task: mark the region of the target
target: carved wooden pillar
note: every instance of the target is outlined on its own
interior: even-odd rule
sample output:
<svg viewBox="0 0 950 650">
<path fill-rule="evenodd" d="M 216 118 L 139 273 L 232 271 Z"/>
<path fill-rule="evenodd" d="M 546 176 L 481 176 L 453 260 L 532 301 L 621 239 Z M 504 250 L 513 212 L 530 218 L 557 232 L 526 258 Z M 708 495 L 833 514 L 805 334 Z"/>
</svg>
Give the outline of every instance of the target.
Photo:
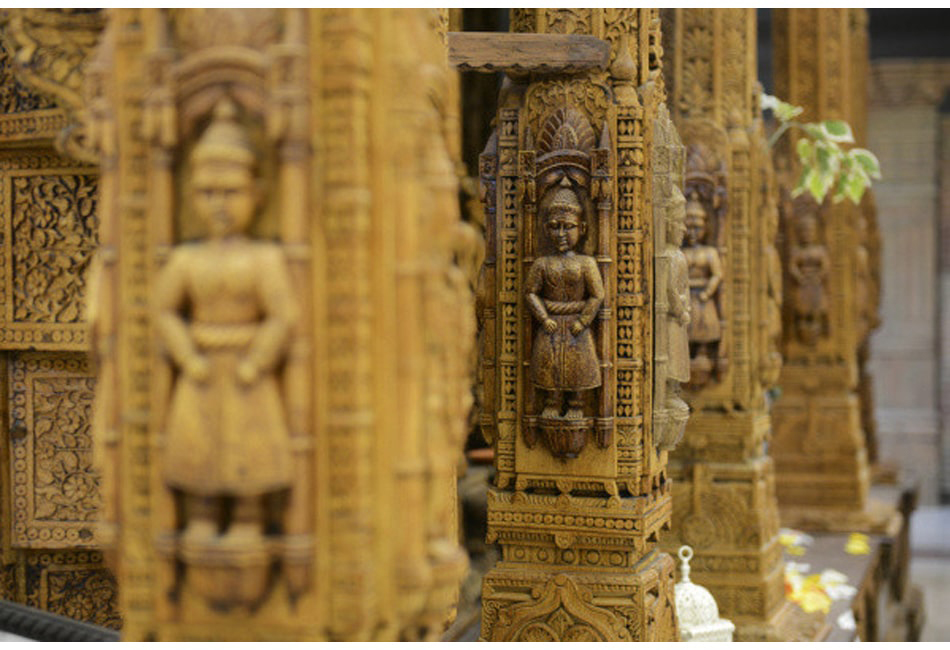
<svg viewBox="0 0 950 650">
<path fill-rule="evenodd" d="M 671 498 L 665 469 L 667 452 L 657 446 L 653 421 L 653 256 L 652 167 L 654 123 L 662 102 L 658 14 L 651 9 L 518 9 L 512 13 L 513 31 L 547 34 L 589 34 L 610 42 L 608 71 L 550 71 L 545 75 L 511 71 L 500 101 L 496 129 L 481 157 L 480 170 L 487 216 L 487 253 L 480 289 L 484 334 L 482 427 L 495 449 L 496 480 L 488 495 L 488 540 L 501 544 L 502 560 L 483 579 L 482 639 L 494 641 L 669 641 L 677 638 L 673 609 L 672 559 L 657 549 L 658 532 L 669 525 Z"/>
<path fill-rule="evenodd" d="M 121 624 L 114 576 L 104 564 L 101 539 L 94 524 L 101 506 L 98 472 L 92 466 L 92 404 L 96 383 L 88 357 L 90 345 L 86 330 L 87 270 L 100 236 L 100 170 L 83 157 L 74 118 L 81 105 L 81 69 L 105 21 L 98 10 L 5 10 L 0 16 L 0 222 L 3 231 L 0 259 L 0 396 L 6 405 L 0 425 L 0 457 L 3 461 L 2 529 L 0 533 L 0 597 L 69 617 L 118 629 Z"/>
<path fill-rule="evenodd" d="M 445 108 L 450 78 L 435 11 L 337 10 L 114 9 L 90 79 L 90 131 L 103 162 L 102 227 L 95 328 L 100 371 L 97 418 L 103 434 L 104 530 L 111 532 L 125 623 L 123 637 L 130 640 L 384 640 L 437 638 L 451 612 L 465 564 L 455 524 L 454 473 L 469 397 L 466 356 L 473 337 L 468 284 L 452 262 L 452 231 L 458 218 L 457 185 L 448 145 Z"/>
<path fill-rule="evenodd" d="M 785 191 L 782 203 L 785 280 L 783 354 L 785 361 L 779 383 L 783 391 L 773 410 L 774 434 L 772 452 L 777 468 L 777 492 L 784 522 L 799 527 L 856 529 L 877 525 L 889 515 L 868 506 L 869 471 L 858 396 L 858 350 L 869 329 L 860 316 L 860 295 L 870 293 L 860 271 L 868 268 L 869 252 L 861 246 L 862 209 L 846 201 L 834 205 L 829 199 L 819 207 L 804 195 L 793 201 L 787 196 L 797 177 L 797 159 L 789 155 L 795 137 L 782 139 L 786 159 L 792 159 L 780 181 Z M 864 129 L 856 107 L 866 100 L 855 96 L 855 71 L 850 10 L 844 9 L 776 10 L 773 14 L 776 95 L 805 109 L 800 120 L 843 119 Z"/>
<path fill-rule="evenodd" d="M 857 288 L 856 306 L 859 331 L 858 364 L 858 393 L 861 424 L 873 480 L 877 478 L 888 481 L 896 479 L 894 467 L 880 463 L 877 436 L 877 424 L 874 412 L 874 396 L 873 378 L 870 372 L 870 336 L 880 325 L 881 251 L 881 236 L 873 190 L 869 189 L 861 201 L 859 215 L 857 264 L 855 268 Z M 868 109 L 871 99 L 869 91 L 870 75 L 870 57 L 867 9 L 852 8 L 849 13 L 850 45 L 852 64 L 853 104 L 851 124 L 857 146 L 868 147 Z"/>
<path fill-rule="evenodd" d="M 788 640 L 806 638 L 820 626 L 803 622 L 800 608 L 785 601 L 774 466 L 765 449 L 772 427 L 766 390 L 776 383 L 781 366 L 780 347 L 782 278 L 776 243 L 778 220 L 775 177 L 761 117 L 756 76 L 756 12 L 751 9 L 676 9 L 663 11 L 665 77 L 673 119 L 686 147 L 685 178 L 686 237 L 682 247 L 689 264 L 689 327 L 690 379 L 684 394 L 692 409 L 683 441 L 669 456 L 674 499 L 672 532 L 663 536 L 663 548 L 674 550 L 686 542 L 696 552 L 691 565 L 696 582 L 712 590 L 722 615 L 736 622 L 736 640 Z"/>
</svg>

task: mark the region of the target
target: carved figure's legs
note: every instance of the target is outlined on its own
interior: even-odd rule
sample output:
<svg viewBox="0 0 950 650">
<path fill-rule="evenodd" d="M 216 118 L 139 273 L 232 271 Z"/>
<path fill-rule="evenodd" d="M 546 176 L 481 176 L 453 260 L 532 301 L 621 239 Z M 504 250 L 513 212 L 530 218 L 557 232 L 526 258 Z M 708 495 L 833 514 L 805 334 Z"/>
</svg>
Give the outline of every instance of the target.
<svg viewBox="0 0 950 650">
<path fill-rule="evenodd" d="M 545 406 L 541 415 L 544 418 L 558 418 L 560 414 L 562 402 L 562 391 L 553 390 L 546 392 Z"/>
<path fill-rule="evenodd" d="M 566 415 L 566 419 L 583 419 L 583 398 L 581 392 L 573 391 L 567 393 L 568 409 Z"/>
<path fill-rule="evenodd" d="M 229 524 L 222 538 L 222 543 L 240 545 L 256 542 L 263 537 L 264 519 L 263 497 L 259 496 L 239 497 L 234 498 L 230 520 Z"/>
<path fill-rule="evenodd" d="M 185 517 L 187 523 L 183 535 L 183 540 L 191 543 L 209 542 L 216 536 L 217 532 L 220 513 L 221 500 L 216 498 L 185 494 L 184 499 Z"/>
</svg>

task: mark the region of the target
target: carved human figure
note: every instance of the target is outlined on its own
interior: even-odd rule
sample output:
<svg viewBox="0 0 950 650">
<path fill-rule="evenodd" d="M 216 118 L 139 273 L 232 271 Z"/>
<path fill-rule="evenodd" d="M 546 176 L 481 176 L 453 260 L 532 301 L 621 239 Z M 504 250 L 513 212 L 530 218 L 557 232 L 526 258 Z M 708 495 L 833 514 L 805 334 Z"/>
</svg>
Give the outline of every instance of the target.
<svg viewBox="0 0 950 650">
<path fill-rule="evenodd" d="M 556 252 L 538 257 L 532 264 L 527 277 L 527 304 L 537 323 L 532 352 L 531 373 L 535 386 L 546 393 L 542 418 L 564 418 L 574 420 L 583 418 L 583 392 L 601 386 L 601 370 L 590 328 L 604 299 L 605 293 L 600 271 L 593 257 L 575 251 L 586 232 L 586 223 L 582 206 L 567 177 L 547 195 L 550 199 L 541 203 L 540 214 L 546 236 Z"/>
<path fill-rule="evenodd" d="M 689 263 L 681 248 L 686 230 L 684 219 L 684 196 L 675 188 L 676 196 L 670 204 L 666 217 L 667 239 L 666 254 L 669 258 L 669 280 L 667 284 L 667 301 L 669 313 L 669 352 L 668 379 L 677 383 L 689 381 L 689 340 L 688 327 L 691 321 L 691 305 Z"/>
<path fill-rule="evenodd" d="M 708 213 L 695 191 L 690 193 L 686 209 L 686 244 L 683 251 L 689 267 L 689 284 L 691 308 L 688 333 L 689 337 L 691 365 L 691 385 L 701 386 L 707 381 L 714 367 L 717 346 L 721 338 L 721 323 L 716 298 L 722 278 L 722 264 L 717 248 L 706 244 Z"/>
<path fill-rule="evenodd" d="M 830 262 L 827 250 L 818 240 L 817 218 L 811 211 L 800 215 L 797 220 L 797 240 L 792 249 L 789 261 L 789 273 L 794 284 L 792 300 L 797 336 L 804 343 L 813 344 L 825 333 L 827 322 L 827 300 L 824 286 L 825 278 L 829 275 Z"/>
<path fill-rule="evenodd" d="M 223 100 L 215 107 L 213 119 L 192 152 L 192 208 L 208 229 L 204 240 L 176 245 L 159 276 L 156 299 L 158 332 L 177 371 L 167 420 L 164 465 L 164 481 L 183 498 L 182 544 L 240 549 L 262 544 L 266 518 L 264 498 L 291 487 L 292 468 L 289 439 L 277 376 L 294 320 L 294 298 L 283 253 L 278 244 L 251 239 L 246 233 L 260 203 L 254 168 L 255 154 L 229 100 Z"/>
<path fill-rule="evenodd" d="M 673 449 L 682 437 L 690 409 L 680 396 L 680 385 L 690 380 L 690 361 L 688 327 L 691 321 L 690 308 L 689 263 L 681 248 L 685 232 L 684 209 L 685 200 L 679 189 L 674 186 L 675 195 L 668 207 L 665 218 L 666 238 L 664 257 L 668 257 L 667 306 L 668 349 L 667 354 L 667 387 L 664 407 L 670 414 L 672 421 L 669 439 L 658 441 L 661 449 Z"/>
</svg>

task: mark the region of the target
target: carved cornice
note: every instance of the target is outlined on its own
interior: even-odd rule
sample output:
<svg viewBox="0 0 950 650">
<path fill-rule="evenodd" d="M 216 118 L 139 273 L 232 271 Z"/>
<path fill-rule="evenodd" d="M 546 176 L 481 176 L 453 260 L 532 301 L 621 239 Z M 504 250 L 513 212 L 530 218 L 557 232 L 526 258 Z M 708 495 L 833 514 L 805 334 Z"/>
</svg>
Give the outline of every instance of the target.
<svg viewBox="0 0 950 650">
<path fill-rule="evenodd" d="M 950 89 L 950 62 L 942 60 L 895 60 L 871 63 L 871 86 L 870 101 L 872 106 L 877 107 L 913 105 L 938 105 Z"/>
</svg>

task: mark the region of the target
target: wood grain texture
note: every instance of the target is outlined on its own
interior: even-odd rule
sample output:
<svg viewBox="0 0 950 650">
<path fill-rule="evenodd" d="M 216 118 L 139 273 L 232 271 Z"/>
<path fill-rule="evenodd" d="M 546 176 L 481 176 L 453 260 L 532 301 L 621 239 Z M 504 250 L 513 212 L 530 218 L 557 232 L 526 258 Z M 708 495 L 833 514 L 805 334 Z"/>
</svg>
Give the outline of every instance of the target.
<svg viewBox="0 0 950 650">
<path fill-rule="evenodd" d="M 448 32 L 449 62 L 461 70 L 487 72 L 504 71 L 512 73 L 540 72 L 545 73 L 574 73 L 589 70 L 604 70 L 609 63 L 610 44 L 596 37 L 582 34 L 526 34 L 504 33 Z"/>
</svg>

